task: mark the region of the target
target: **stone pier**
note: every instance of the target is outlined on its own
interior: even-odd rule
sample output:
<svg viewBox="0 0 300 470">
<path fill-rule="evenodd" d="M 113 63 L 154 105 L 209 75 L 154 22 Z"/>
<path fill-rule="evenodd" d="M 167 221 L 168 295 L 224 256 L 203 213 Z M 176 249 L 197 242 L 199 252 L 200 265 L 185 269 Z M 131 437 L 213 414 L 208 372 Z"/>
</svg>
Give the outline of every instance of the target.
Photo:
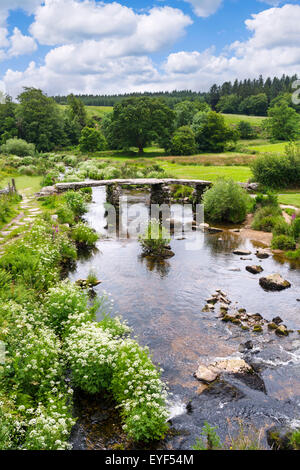
<svg viewBox="0 0 300 470">
<path fill-rule="evenodd" d="M 170 204 L 171 200 L 171 194 L 169 186 L 163 183 L 161 184 L 157 184 L 151 185 L 151 196 L 150 201 L 151 205 L 154 204 L 159 205 L 166 204 Z"/>
</svg>

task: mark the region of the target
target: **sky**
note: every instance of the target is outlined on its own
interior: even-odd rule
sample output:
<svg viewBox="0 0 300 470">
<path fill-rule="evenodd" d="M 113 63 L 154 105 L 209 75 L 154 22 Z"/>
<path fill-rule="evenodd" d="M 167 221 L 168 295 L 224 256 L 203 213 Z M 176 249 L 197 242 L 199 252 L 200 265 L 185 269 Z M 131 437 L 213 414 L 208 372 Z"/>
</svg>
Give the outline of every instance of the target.
<svg viewBox="0 0 300 470">
<path fill-rule="evenodd" d="M 116 1 L 84 0 L 0 0 L 0 88 L 15 98 L 25 86 L 40 88 L 49 95 L 84 94 L 111 94 L 138 91 L 167 91 L 187 89 L 206 92 L 214 83 L 220 84 L 228 80 L 262 77 L 300 74 L 300 1 L 260 0 L 142 0 Z"/>
</svg>

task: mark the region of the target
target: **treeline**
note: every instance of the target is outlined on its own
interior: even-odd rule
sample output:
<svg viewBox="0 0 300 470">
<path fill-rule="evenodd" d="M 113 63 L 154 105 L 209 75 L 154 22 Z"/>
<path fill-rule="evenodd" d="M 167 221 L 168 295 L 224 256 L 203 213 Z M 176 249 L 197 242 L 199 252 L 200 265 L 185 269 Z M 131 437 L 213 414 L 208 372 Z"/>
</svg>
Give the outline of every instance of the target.
<svg viewBox="0 0 300 470">
<path fill-rule="evenodd" d="M 177 103 L 185 100 L 194 101 L 202 98 L 206 98 L 206 93 L 196 92 L 189 90 L 182 90 L 184 91 L 160 92 L 151 92 L 123 94 L 109 95 L 76 95 L 84 104 L 86 106 L 113 106 L 121 101 L 126 98 L 142 97 L 159 98 L 163 98 L 172 109 Z M 67 96 L 55 96 L 54 98 L 57 103 L 63 105 L 67 104 L 68 98 Z"/>
<path fill-rule="evenodd" d="M 257 79 L 246 79 L 242 81 L 237 79 L 233 82 L 227 81 L 220 85 L 215 84 L 211 87 L 209 92 L 194 92 L 189 90 L 166 92 L 151 92 L 111 95 L 78 95 L 77 97 L 87 106 L 113 106 L 126 98 L 142 97 L 159 98 L 163 98 L 169 107 L 173 108 L 179 103 L 183 101 L 206 101 L 213 109 L 224 113 L 241 114 L 261 116 L 266 116 L 269 107 L 274 99 L 283 94 L 293 92 L 292 85 L 297 78 L 297 75 L 290 76 L 284 75 L 280 78 L 267 78 L 266 80 L 261 76 Z M 67 104 L 68 96 L 55 96 L 55 101 L 60 104 Z"/>
</svg>

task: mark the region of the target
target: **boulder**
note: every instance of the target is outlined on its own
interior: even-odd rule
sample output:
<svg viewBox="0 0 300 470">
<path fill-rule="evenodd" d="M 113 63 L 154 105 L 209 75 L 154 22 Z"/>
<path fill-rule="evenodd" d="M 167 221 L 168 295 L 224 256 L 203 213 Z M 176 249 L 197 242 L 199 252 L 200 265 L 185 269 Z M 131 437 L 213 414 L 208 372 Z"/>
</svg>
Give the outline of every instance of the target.
<svg viewBox="0 0 300 470">
<path fill-rule="evenodd" d="M 200 364 L 197 370 L 194 375 L 196 379 L 205 383 L 211 383 L 215 381 L 218 377 L 219 376 L 219 372 L 210 367 L 205 366 Z"/>
<path fill-rule="evenodd" d="M 278 316 L 276 317 L 271 321 L 273 322 L 277 325 L 279 326 L 282 322 L 283 324 L 283 320 Z"/>
<path fill-rule="evenodd" d="M 263 272 L 264 271 L 262 267 L 258 265 L 254 265 L 252 266 L 248 266 L 247 265 L 246 270 L 252 274 L 259 274 Z"/>
<path fill-rule="evenodd" d="M 260 259 L 266 259 L 270 257 L 270 253 L 266 250 L 262 249 L 260 249 L 256 251 L 256 256 Z"/>
<path fill-rule="evenodd" d="M 223 230 L 218 228 L 212 227 L 208 227 L 208 232 L 212 234 L 221 233 L 223 232 Z"/>
<path fill-rule="evenodd" d="M 275 333 L 279 336 L 288 336 L 289 334 L 289 333 L 286 326 L 284 325 L 282 325 L 276 328 Z"/>
<path fill-rule="evenodd" d="M 283 279 L 281 275 L 277 273 L 276 273 L 269 276 L 261 278 L 259 282 L 262 288 L 269 291 L 281 291 L 283 290 L 291 287 L 291 283 L 288 281 Z"/>
<path fill-rule="evenodd" d="M 233 251 L 233 254 L 241 256 L 247 256 L 252 254 L 252 252 L 248 250 L 242 250 L 238 249 L 238 250 Z"/>
<path fill-rule="evenodd" d="M 193 376 L 204 383 L 211 383 L 215 381 L 219 377 L 221 373 L 236 374 L 241 374 L 253 372 L 253 368 L 242 359 L 238 358 L 231 358 L 218 361 L 208 366 L 200 364 L 197 370 Z"/>
</svg>

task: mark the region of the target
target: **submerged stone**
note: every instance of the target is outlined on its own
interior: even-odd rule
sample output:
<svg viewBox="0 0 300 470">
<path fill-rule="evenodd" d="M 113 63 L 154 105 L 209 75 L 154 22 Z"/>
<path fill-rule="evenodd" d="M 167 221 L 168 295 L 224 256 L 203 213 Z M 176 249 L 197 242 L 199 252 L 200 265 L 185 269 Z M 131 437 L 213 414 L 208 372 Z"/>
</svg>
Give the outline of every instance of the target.
<svg viewBox="0 0 300 470">
<path fill-rule="evenodd" d="M 254 265 L 252 266 L 248 266 L 247 265 L 246 270 L 252 274 L 258 274 L 264 271 L 262 267 L 258 265 Z"/>
</svg>

